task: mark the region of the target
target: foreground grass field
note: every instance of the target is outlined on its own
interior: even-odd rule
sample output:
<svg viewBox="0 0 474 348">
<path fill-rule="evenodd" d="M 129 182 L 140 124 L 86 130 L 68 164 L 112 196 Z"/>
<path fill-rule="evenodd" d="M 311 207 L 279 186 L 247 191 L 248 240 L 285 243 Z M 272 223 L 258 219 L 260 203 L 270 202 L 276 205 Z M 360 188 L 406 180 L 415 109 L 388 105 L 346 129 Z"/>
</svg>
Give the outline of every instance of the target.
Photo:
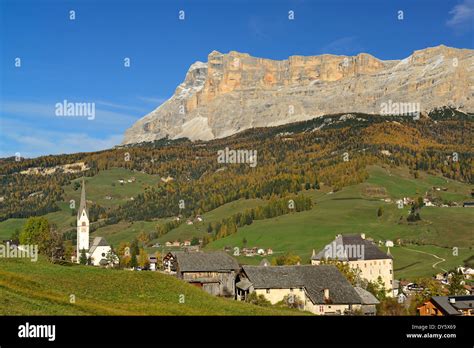
<svg viewBox="0 0 474 348">
<path fill-rule="evenodd" d="M 264 308 L 228 299 L 214 297 L 197 288 L 175 278 L 155 272 L 137 272 L 101 269 L 88 266 L 63 266 L 51 264 L 41 259 L 37 262 L 26 260 L 1 259 L 0 266 L 0 315 L 304 315 L 300 311 L 270 307 Z M 75 303 L 70 302 L 74 296 Z"/>
</svg>

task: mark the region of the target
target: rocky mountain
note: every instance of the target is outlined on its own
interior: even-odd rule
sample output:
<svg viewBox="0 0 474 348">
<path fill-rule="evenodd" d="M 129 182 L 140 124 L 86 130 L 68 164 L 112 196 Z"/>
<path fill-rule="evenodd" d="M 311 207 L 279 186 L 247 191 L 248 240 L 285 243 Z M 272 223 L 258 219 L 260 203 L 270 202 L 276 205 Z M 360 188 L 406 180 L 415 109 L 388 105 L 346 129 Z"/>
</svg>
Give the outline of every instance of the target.
<svg viewBox="0 0 474 348">
<path fill-rule="evenodd" d="M 207 63 L 197 62 L 191 65 L 182 84 L 178 86 L 173 96 L 153 111 L 139 120 L 125 132 L 123 144 L 151 141 L 167 137 L 174 139 L 184 137 L 194 140 L 206 140 L 225 137 L 249 128 L 279 125 L 313 118 L 328 114 L 347 112 L 357 112 L 373 114 L 385 114 L 387 105 L 392 106 L 409 105 L 418 105 L 421 112 L 444 106 L 450 106 L 466 112 L 474 112 L 473 80 L 474 76 L 474 50 L 439 46 L 416 51 L 404 60 L 381 60 L 364 53 L 353 56 L 322 55 L 318 56 L 293 56 L 281 61 L 253 57 L 248 54 L 232 51 L 227 54 L 214 51 L 209 54 Z"/>
</svg>

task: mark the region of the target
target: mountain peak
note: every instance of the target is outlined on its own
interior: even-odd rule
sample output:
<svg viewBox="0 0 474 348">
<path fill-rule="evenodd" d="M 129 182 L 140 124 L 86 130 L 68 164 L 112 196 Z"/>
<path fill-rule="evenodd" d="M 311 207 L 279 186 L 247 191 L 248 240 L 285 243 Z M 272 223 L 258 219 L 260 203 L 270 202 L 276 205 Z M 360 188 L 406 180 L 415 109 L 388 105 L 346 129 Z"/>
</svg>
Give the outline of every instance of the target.
<svg viewBox="0 0 474 348">
<path fill-rule="evenodd" d="M 126 133 L 123 144 L 155 140 L 166 137 L 174 138 L 187 137 L 193 140 L 206 140 L 228 136 L 248 128 L 272 126 L 314 118 L 325 114 L 358 112 L 372 114 L 382 114 L 381 105 L 386 102 L 419 104 L 421 112 L 448 105 L 462 108 L 466 111 L 474 112 L 474 99 L 469 95 L 471 61 L 474 56 L 474 50 L 453 48 L 442 45 L 415 51 L 410 57 L 402 60 L 381 60 L 367 53 L 360 53 L 355 56 L 320 55 L 316 56 L 290 56 L 285 61 L 254 57 L 246 53 L 231 51 L 226 54 L 216 51 L 211 52 L 206 63 L 198 61 L 191 65 L 184 82 L 178 86 L 173 96 L 158 108 L 135 123 Z"/>
</svg>

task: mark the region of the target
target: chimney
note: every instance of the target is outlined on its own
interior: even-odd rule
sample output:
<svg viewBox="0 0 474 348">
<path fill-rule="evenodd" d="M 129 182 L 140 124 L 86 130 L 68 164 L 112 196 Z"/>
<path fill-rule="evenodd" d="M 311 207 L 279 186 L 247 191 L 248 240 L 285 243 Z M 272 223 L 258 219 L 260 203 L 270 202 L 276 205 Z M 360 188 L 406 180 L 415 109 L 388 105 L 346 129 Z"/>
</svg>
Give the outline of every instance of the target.
<svg viewBox="0 0 474 348">
<path fill-rule="evenodd" d="M 330 298 L 329 289 L 325 288 L 324 291 L 324 301 L 327 302 L 331 299 Z"/>
<path fill-rule="evenodd" d="M 456 299 L 453 297 L 451 298 L 449 298 L 449 302 L 452 304 L 455 304 L 456 303 Z"/>
<path fill-rule="evenodd" d="M 360 235 L 362 239 L 365 239 L 365 233 L 361 233 L 361 235 Z"/>
</svg>

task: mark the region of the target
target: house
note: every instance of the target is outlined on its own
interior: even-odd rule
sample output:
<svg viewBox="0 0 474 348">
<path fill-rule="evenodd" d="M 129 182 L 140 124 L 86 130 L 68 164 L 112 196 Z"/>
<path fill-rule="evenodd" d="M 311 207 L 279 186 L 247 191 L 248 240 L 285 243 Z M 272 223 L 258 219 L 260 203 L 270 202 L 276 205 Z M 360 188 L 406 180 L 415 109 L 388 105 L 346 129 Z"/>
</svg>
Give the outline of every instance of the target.
<svg viewBox="0 0 474 348">
<path fill-rule="evenodd" d="M 203 221 L 203 219 L 201 215 L 197 215 L 195 219 L 196 221 L 201 222 Z"/>
<path fill-rule="evenodd" d="M 465 279 L 469 280 L 474 278 L 474 269 L 473 269 L 469 267 L 458 267 L 457 270 L 459 272 L 463 275 Z"/>
<path fill-rule="evenodd" d="M 327 245 L 317 254 L 314 250 L 311 259 L 311 265 L 319 265 L 322 260 L 337 260 L 348 264 L 353 269 L 358 270 L 360 277 L 372 282 L 377 282 L 380 277 L 385 285 L 387 296 L 393 296 L 394 277 L 393 266 L 393 259 L 391 255 L 385 253 L 381 250 L 372 242 L 365 239 L 365 234 L 359 235 L 338 235 L 333 242 Z"/>
<path fill-rule="evenodd" d="M 183 246 L 186 246 L 184 247 L 189 246 L 191 245 L 191 241 L 190 240 L 186 240 L 183 242 Z"/>
<path fill-rule="evenodd" d="M 380 303 L 376 297 L 373 294 L 366 290 L 360 287 L 354 287 L 354 288 L 360 297 L 362 301 L 361 311 L 363 315 L 376 315 L 376 306 Z"/>
<path fill-rule="evenodd" d="M 171 246 L 174 247 L 180 247 L 181 245 L 182 244 L 178 241 L 173 241 L 175 242 L 172 242 Z"/>
<path fill-rule="evenodd" d="M 166 248 L 167 247 L 171 247 L 173 245 L 172 242 L 168 241 L 166 242 L 165 243 Z"/>
<path fill-rule="evenodd" d="M 273 250 L 270 248 L 269 247 L 266 251 L 267 256 L 268 255 L 272 255 L 273 254 Z"/>
<path fill-rule="evenodd" d="M 236 299 L 242 301 L 247 299 L 250 294 L 254 292 L 258 295 L 262 295 L 274 305 L 288 297 L 302 302 L 302 309 L 320 315 L 340 315 L 349 314 L 356 310 L 360 310 L 362 306 L 362 300 L 356 291 L 343 275 L 332 265 L 322 265 L 318 266 L 306 265 L 282 266 L 244 266 L 236 281 Z"/>
<path fill-rule="evenodd" d="M 474 207 L 474 202 L 464 202 L 463 205 L 463 207 Z"/>
<path fill-rule="evenodd" d="M 184 280 L 193 285 L 201 288 L 212 295 L 230 297 L 235 297 L 235 280 L 240 268 L 236 260 L 225 252 L 218 251 L 209 253 L 199 252 L 178 252 L 174 253 L 174 260 L 177 277 Z"/>
<path fill-rule="evenodd" d="M 156 271 L 158 268 L 158 261 L 155 255 L 150 255 L 149 258 L 149 269 L 152 271 Z"/>
<path fill-rule="evenodd" d="M 186 223 L 188 225 L 193 225 L 193 221 L 188 219 Z"/>
<path fill-rule="evenodd" d="M 420 316 L 474 316 L 474 296 L 470 295 L 464 296 L 436 296 L 432 297 L 429 301 L 423 303 L 423 305 L 417 308 Z"/>
<path fill-rule="evenodd" d="M 429 200 L 431 199 L 425 198 L 423 198 L 423 202 L 426 207 L 431 207 L 436 206 Z"/>
<path fill-rule="evenodd" d="M 162 263 L 164 271 L 167 273 L 173 274 L 176 273 L 176 264 L 175 259 L 176 261 L 175 252 L 168 252 L 164 257 L 163 255 Z"/>
</svg>

